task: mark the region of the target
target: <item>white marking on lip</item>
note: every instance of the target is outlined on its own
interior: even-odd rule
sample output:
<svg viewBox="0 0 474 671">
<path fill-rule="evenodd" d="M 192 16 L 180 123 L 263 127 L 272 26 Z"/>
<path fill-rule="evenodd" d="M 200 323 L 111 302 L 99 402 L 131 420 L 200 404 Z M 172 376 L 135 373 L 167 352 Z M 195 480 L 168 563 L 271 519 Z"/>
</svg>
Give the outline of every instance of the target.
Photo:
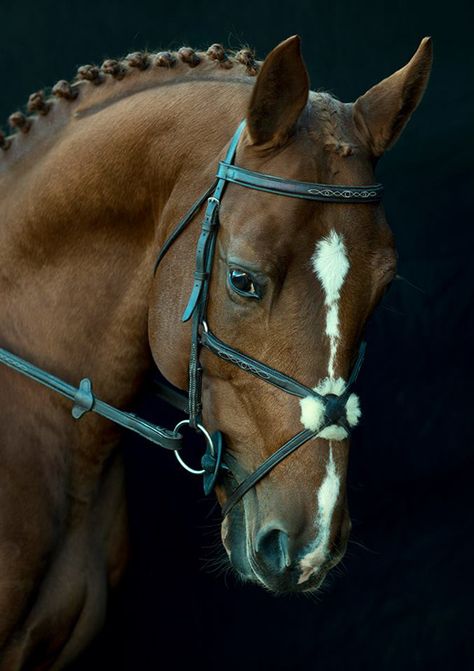
<svg viewBox="0 0 474 671">
<path fill-rule="evenodd" d="M 318 529 L 316 539 L 310 544 L 307 554 L 301 559 L 299 564 L 301 572 L 298 584 L 306 582 L 314 571 L 326 560 L 328 550 L 332 518 L 339 494 L 340 488 L 340 479 L 337 473 L 332 450 L 332 442 L 329 443 L 329 459 L 326 465 L 326 472 L 325 477 L 318 491 L 317 497 L 318 507 L 315 524 Z"/>
</svg>

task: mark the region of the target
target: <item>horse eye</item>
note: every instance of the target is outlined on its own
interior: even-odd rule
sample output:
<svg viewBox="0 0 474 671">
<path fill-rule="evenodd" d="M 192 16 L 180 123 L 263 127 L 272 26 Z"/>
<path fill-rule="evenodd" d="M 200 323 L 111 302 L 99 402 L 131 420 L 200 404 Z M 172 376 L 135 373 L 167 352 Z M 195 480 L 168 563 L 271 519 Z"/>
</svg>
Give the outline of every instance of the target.
<svg viewBox="0 0 474 671">
<path fill-rule="evenodd" d="M 254 298 L 260 298 L 258 289 L 251 275 L 243 270 L 235 269 L 229 272 L 229 284 L 234 291 L 242 296 Z"/>
</svg>

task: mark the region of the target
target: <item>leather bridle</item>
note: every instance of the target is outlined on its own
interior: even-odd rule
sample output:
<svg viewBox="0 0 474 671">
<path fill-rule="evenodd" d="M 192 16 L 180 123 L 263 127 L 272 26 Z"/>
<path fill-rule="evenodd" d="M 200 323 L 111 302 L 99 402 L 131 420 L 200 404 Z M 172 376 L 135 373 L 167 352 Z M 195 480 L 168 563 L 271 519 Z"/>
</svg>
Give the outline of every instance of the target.
<svg viewBox="0 0 474 671">
<path fill-rule="evenodd" d="M 181 464 L 189 471 L 203 475 L 205 493 L 210 493 L 222 472 L 231 470 L 225 460 L 224 440 L 220 431 L 210 435 L 202 424 L 202 368 L 199 353 L 203 347 L 215 355 L 289 394 L 301 398 L 312 397 L 324 405 L 324 419 L 317 431 L 305 429 L 296 434 L 269 457 L 253 472 L 236 486 L 221 509 L 224 518 L 243 496 L 285 458 L 308 441 L 316 437 L 328 426 L 340 425 L 349 433 L 350 427 L 346 415 L 346 404 L 362 364 L 366 343 L 361 343 L 356 361 L 342 394 L 321 394 L 287 375 L 243 353 L 220 340 L 208 327 L 206 318 L 209 289 L 219 222 L 219 208 L 228 182 L 247 188 L 268 192 L 275 195 L 329 203 L 379 203 L 384 188 L 379 184 L 363 186 L 332 185 L 302 182 L 254 172 L 233 164 L 238 143 L 245 126 L 243 120 L 232 138 L 223 161 L 219 162 L 216 180 L 185 214 L 163 245 L 155 263 L 154 273 L 169 249 L 207 201 L 205 212 L 197 245 L 193 287 L 182 317 L 183 322 L 191 320 L 191 343 L 188 392 L 186 401 L 176 392 L 162 394 L 176 406 L 187 411 L 188 419 L 180 421 L 173 431 L 159 427 L 136 416 L 113 407 L 97 398 L 92 391 L 92 382 L 86 377 L 77 388 L 0 347 L 0 362 L 74 401 L 72 416 L 79 420 L 86 412 L 93 411 L 167 449 L 174 450 Z M 194 429 L 203 433 L 207 442 L 207 448 L 202 460 L 202 470 L 196 470 L 187 466 L 178 454 L 183 442 L 179 428 L 186 423 Z"/>
<path fill-rule="evenodd" d="M 300 398 L 313 397 L 324 405 L 324 420 L 317 432 L 307 429 L 300 431 L 263 462 L 237 486 L 227 499 L 221 513 L 225 517 L 247 492 L 279 463 L 306 442 L 315 437 L 330 425 L 339 424 L 349 433 L 351 427 L 346 418 L 346 404 L 361 367 L 365 351 L 365 341 L 360 344 L 358 356 L 342 395 L 321 394 L 287 375 L 243 353 L 222 341 L 209 330 L 206 318 L 209 289 L 219 222 L 219 209 L 228 181 L 243 187 L 283 196 L 332 203 L 377 203 L 381 199 L 383 188 L 380 184 L 364 186 L 349 186 L 318 184 L 285 179 L 248 170 L 233 164 L 238 143 L 245 126 L 245 120 L 239 126 L 230 143 L 224 160 L 219 162 L 216 181 L 193 205 L 180 221 L 164 244 L 155 263 L 155 272 L 166 253 L 207 199 L 207 204 L 196 251 L 196 263 L 192 290 L 182 317 L 184 323 L 192 318 L 188 389 L 188 422 L 191 428 L 202 430 L 202 367 L 200 363 L 200 351 L 203 346 L 213 354 L 289 394 Z M 213 488 L 222 470 L 228 466 L 222 453 L 224 442 L 220 433 L 216 432 L 207 442 L 208 446 L 202 461 L 205 493 L 209 493 Z"/>
</svg>

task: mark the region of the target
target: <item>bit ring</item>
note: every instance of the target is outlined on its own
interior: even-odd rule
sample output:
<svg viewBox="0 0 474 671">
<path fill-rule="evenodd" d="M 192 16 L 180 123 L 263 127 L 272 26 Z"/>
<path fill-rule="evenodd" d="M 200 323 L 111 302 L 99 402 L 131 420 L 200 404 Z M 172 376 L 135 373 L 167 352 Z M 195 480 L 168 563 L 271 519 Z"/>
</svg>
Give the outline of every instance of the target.
<svg viewBox="0 0 474 671">
<path fill-rule="evenodd" d="M 194 469 L 185 463 L 180 454 L 178 450 L 174 450 L 175 456 L 178 461 L 183 468 L 190 473 L 194 475 L 202 475 L 206 472 L 204 469 Z M 215 451 L 213 442 L 211 436 L 204 426 L 198 423 L 196 426 L 197 430 L 203 434 L 210 448 L 212 454 L 214 455 Z M 191 424 L 189 419 L 184 419 L 177 424 L 174 429 L 175 434 L 179 429 L 182 426 Z"/>
</svg>

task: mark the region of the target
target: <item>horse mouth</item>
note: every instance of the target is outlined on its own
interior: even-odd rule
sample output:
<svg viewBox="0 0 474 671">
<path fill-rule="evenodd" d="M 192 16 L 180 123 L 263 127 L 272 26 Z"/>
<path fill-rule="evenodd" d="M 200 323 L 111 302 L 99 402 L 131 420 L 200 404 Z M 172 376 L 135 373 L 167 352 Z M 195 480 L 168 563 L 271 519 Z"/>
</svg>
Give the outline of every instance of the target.
<svg viewBox="0 0 474 671">
<path fill-rule="evenodd" d="M 278 574 L 273 574 L 263 573 L 254 560 L 246 556 L 244 560 L 241 556 L 236 563 L 234 553 L 230 553 L 230 561 L 234 569 L 242 581 L 255 584 L 274 594 L 281 595 L 299 593 L 309 593 L 314 592 L 320 588 L 324 582 L 328 572 L 332 566 L 325 565 L 313 570 L 308 577 L 302 575 L 300 567 L 296 564 L 287 568 L 284 573 Z"/>
<path fill-rule="evenodd" d="M 222 541 L 231 565 L 238 577 L 241 581 L 257 585 L 274 594 L 281 595 L 299 593 L 309 593 L 317 591 L 323 584 L 329 571 L 340 562 L 345 553 L 345 545 L 318 565 L 312 566 L 305 565 L 302 557 L 297 557 L 287 566 L 282 567 L 280 571 L 270 572 L 262 567 L 259 563 L 257 555 L 248 536 L 243 511 L 234 511 L 232 515 L 232 521 L 227 520 L 222 527 Z"/>
</svg>

